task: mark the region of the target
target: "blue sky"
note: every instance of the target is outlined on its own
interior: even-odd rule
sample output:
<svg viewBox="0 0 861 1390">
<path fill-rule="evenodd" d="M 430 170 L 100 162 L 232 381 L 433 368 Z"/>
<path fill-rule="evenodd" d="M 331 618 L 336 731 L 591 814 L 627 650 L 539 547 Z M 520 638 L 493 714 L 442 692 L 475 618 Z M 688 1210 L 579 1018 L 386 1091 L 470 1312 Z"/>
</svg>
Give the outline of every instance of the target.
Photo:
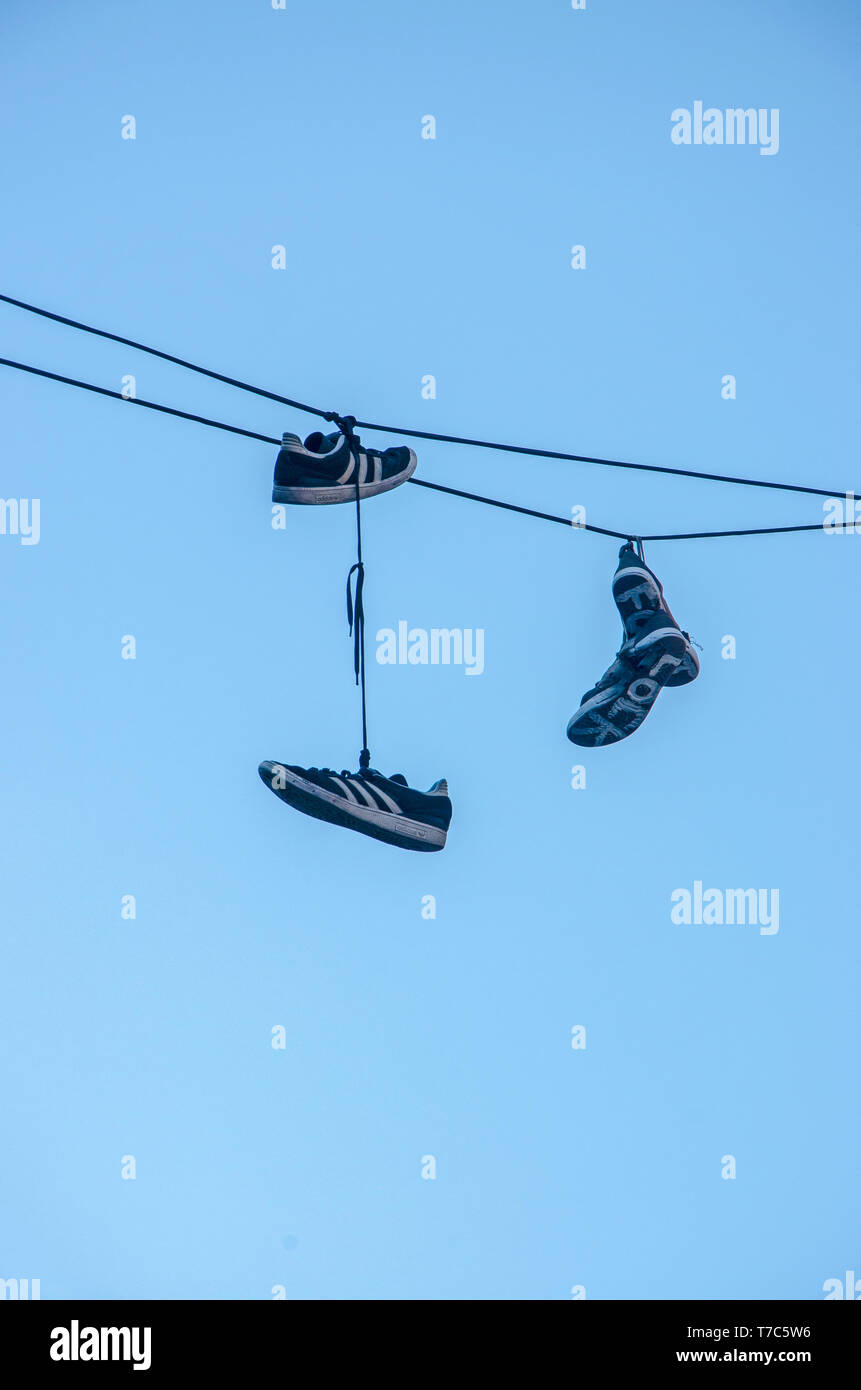
<svg viewBox="0 0 861 1390">
<path fill-rule="evenodd" d="M 363 508 L 373 763 L 422 787 L 447 776 L 455 811 L 445 853 L 413 856 L 301 817 L 270 796 L 256 775 L 261 758 L 354 767 L 361 739 L 343 597 L 354 541 L 351 508 L 291 509 L 285 531 L 271 529 L 272 448 L 2 369 L 2 497 L 41 499 L 39 545 L 2 535 L 4 686 L 0 1278 L 40 1278 L 43 1297 L 304 1298 L 565 1299 L 580 1285 L 588 1298 L 803 1298 L 861 1264 L 857 1074 L 858 536 L 817 533 L 652 545 L 646 550 L 678 619 L 703 646 L 701 679 L 662 696 L 641 731 L 618 747 L 583 753 L 565 741 L 566 721 L 616 651 L 615 543 L 407 486 Z M 347 4 L 86 4 L 46 8 L 7 0 L 3 13 L 1 290 L 320 406 L 416 428 L 858 491 L 857 14 L 852 5 L 608 3 Z M 821 499 L 425 444 L 417 476 L 566 515 L 580 503 L 593 523 L 636 533 L 819 522 Z M 140 396 L 270 434 L 314 427 L 297 413 L 0 305 L 2 355 L 115 389 L 132 373 Z M 673 145 L 670 114 L 695 102 L 780 110 L 780 150 Z M 374 633 L 398 624 L 484 629 L 486 670 L 376 664 Z M 669 897 L 695 883 L 780 890 L 780 928 L 674 925 Z M 586 246 L 586 269 L 571 270 L 571 246 Z"/>
</svg>

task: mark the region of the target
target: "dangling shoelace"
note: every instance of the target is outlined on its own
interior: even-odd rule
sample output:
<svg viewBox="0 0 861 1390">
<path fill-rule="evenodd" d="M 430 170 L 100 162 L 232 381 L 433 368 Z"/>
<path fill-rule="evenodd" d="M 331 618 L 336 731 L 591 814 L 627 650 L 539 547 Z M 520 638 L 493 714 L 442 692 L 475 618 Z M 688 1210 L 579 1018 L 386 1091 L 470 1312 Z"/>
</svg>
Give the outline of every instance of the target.
<svg viewBox="0 0 861 1390">
<path fill-rule="evenodd" d="M 349 633 L 354 639 L 354 668 L 356 685 L 360 682 L 364 627 L 363 591 L 364 575 L 364 564 L 359 560 L 351 568 L 348 574 L 346 592 Z M 353 597 L 352 580 L 354 573 L 356 574 L 355 597 Z"/>
<path fill-rule="evenodd" d="M 359 441 L 353 430 L 356 422 L 353 416 L 342 417 L 335 412 L 328 412 L 325 417 L 334 421 L 349 444 L 355 468 L 355 495 L 357 542 L 357 560 L 348 573 L 346 590 L 349 631 L 354 640 L 354 668 L 356 684 L 361 688 L 362 722 L 362 747 L 359 758 L 360 770 L 367 770 L 370 765 L 370 753 L 368 749 L 365 676 L 364 617 L 363 599 L 364 569 L 362 553 L 361 514 L 361 497 L 358 465 Z M 352 588 L 352 576 L 356 574 L 355 597 Z"/>
</svg>

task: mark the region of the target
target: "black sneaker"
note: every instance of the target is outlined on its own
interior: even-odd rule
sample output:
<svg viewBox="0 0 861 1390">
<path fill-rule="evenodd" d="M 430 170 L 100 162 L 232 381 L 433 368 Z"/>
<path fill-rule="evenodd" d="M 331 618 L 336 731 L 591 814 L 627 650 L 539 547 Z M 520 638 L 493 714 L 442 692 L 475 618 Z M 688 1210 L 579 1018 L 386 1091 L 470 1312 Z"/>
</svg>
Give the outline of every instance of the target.
<svg viewBox="0 0 861 1390">
<path fill-rule="evenodd" d="M 660 609 L 664 603 L 662 586 L 657 577 L 638 555 L 629 542 L 620 548 L 618 565 L 612 582 L 612 592 L 628 638 L 634 637 L 640 623 Z"/>
<path fill-rule="evenodd" d="M 667 622 L 681 631 L 665 599 L 662 584 L 654 573 L 637 554 L 629 542 L 620 549 L 619 561 L 612 585 L 613 596 L 622 619 L 627 640 L 636 639 L 658 614 L 662 614 Z M 700 670 L 700 663 L 688 632 L 683 632 L 685 651 L 676 671 L 665 683 L 673 687 L 684 685 L 696 679 Z"/>
<path fill-rule="evenodd" d="M 611 665 L 595 686 L 584 695 L 579 709 L 567 724 L 567 738 L 582 747 L 595 747 L 617 742 L 635 732 L 646 718 L 663 688 L 677 672 L 685 653 L 685 638 L 677 626 L 667 624 L 662 614 L 653 614 L 636 641 L 625 642 Z"/>
<path fill-rule="evenodd" d="M 285 432 L 275 466 L 272 502 L 299 504 L 327 504 L 355 501 L 357 483 L 361 500 L 391 490 L 407 480 L 416 468 L 416 454 L 408 447 L 396 447 L 381 451 L 363 447 L 356 436 L 358 466 L 345 435 L 339 431 L 326 435 L 318 431 L 309 435 L 303 444 L 297 435 Z"/>
<path fill-rule="evenodd" d="M 258 770 L 262 780 L 281 799 L 308 815 L 355 830 L 392 845 L 420 851 L 438 851 L 444 847 L 452 813 L 446 779 L 439 780 L 425 793 L 410 788 L 401 773 L 388 778 L 373 770 L 336 773 L 329 769 L 305 768 L 266 761 L 261 763 Z"/>
</svg>

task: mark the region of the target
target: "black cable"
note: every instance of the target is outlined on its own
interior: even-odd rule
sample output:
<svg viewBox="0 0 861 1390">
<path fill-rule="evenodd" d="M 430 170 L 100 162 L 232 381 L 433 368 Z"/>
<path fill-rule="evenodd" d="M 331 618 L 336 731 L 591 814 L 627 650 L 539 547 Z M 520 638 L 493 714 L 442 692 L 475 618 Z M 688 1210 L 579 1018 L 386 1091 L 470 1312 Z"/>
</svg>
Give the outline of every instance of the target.
<svg viewBox="0 0 861 1390">
<path fill-rule="evenodd" d="M 37 307 L 9 296 L 0 294 L 0 300 L 35 314 L 96 336 L 120 343 L 237 388 L 325 419 L 326 412 L 305 404 L 249 384 L 192 363 L 173 355 L 126 338 Z"/>
<path fill-rule="evenodd" d="M 823 522 L 812 524 L 778 527 L 740 529 L 694 533 L 682 533 L 647 535 L 639 538 L 644 541 L 680 540 L 774 534 L 788 532 L 823 531 Z"/>
<path fill-rule="evenodd" d="M 540 519 L 561 524 L 573 529 L 581 529 L 593 531 L 604 535 L 624 540 L 629 539 L 629 533 L 623 533 L 584 523 L 574 524 L 571 519 L 538 511 L 525 507 L 505 502 L 413 477 L 407 481 L 419 486 L 493 506 L 502 509 L 519 513 Z"/>
<path fill-rule="evenodd" d="M 544 520 L 557 523 L 576 530 L 586 530 L 623 540 L 642 541 L 661 541 L 771 534 L 817 530 L 822 530 L 822 523 L 780 527 L 755 528 L 751 529 L 635 536 L 632 532 L 623 533 L 587 523 L 575 523 L 571 519 L 546 513 L 412 477 L 408 481 L 420 486 L 506 510 L 520 513 Z"/>
<path fill-rule="evenodd" d="M 274 445 L 280 445 L 281 439 L 134 397 L 125 397 L 121 393 L 1 357 L 0 364 L 35 375 L 138 406 Z M 571 519 L 543 512 L 413 477 L 406 481 L 418 486 L 563 525 L 572 529 L 582 529 L 622 540 L 637 539 L 630 533 L 624 533 L 587 523 L 572 523 Z M 638 538 L 645 541 L 672 540 L 771 534 L 817 530 L 822 529 L 821 523 L 786 527 L 772 527 L 693 533 L 683 533 L 643 536 Z"/>
<path fill-rule="evenodd" d="M 643 464 L 536 448 L 408 429 L 357 420 L 357 427 L 371 430 L 447 443 L 458 444 L 551 459 L 584 463 L 631 470 L 659 473 L 704 480 L 832 497 L 845 494 L 848 489 L 826 490 L 807 486 L 730 476 L 658 465 Z"/>
<path fill-rule="evenodd" d="M 95 393 L 163 413 L 217 428 L 236 434 L 273 444 L 280 444 L 280 439 L 262 434 L 155 403 L 136 397 L 127 397 L 118 392 L 0 357 L 0 364 L 53 380 Z"/>
<path fill-rule="evenodd" d="M 386 425 L 361 420 L 356 422 L 356 427 L 385 433 L 545 458 L 640 471 L 666 474 L 703 480 L 829 497 L 844 495 L 850 490 L 845 488 L 827 490 L 805 486 L 657 465 L 641 464 L 625 461 L 495 442 Z M 37 307 L 7 295 L 0 294 L 0 301 L 96 336 L 120 343 L 235 387 L 319 417 L 334 420 L 336 412 L 326 411 L 259 388 L 132 340 Z"/>
</svg>

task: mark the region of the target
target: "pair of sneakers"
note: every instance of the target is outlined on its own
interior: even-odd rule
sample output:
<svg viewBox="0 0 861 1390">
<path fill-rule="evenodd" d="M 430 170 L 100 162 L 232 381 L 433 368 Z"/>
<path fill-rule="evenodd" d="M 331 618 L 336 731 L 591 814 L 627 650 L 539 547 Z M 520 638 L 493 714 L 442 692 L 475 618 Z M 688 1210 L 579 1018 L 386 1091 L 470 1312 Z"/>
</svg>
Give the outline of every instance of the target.
<svg viewBox="0 0 861 1390">
<path fill-rule="evenodd" d="M 695 680 L 701 667 L 689 634 L 681 630 L 665 600 L 660 581 L 629 542 L 622 547 L 612 586 L 613 596 L 623 622 L 624 640 L 613 662 L 597 683 L 583 696 L 580 707 L 568 723 L 567 736 L 573 743 L 586 748 L 615 743 L 635 732 L 644 721 L 665 686 L 683 686 Z"/>
<path fill-rule="evenodd" d="M 432 852 L 444 848 L 452 813 L 446 780 L 440 778 L 426 793 L 410 788 L 402 773 L 386 777 L 370 767 L 356 773 L 263 761 L 258 768 L 261 779 L 282 801 L 313 817 L 405 849 Z M 296 435 L 285 432 L 276 462 L 272 496 L 273 502 L 300 505 L 322 505 L 355 502 L 387 492 L 407 481 L 416 469 L 416 456 L 411 448 L 397 447 L 381 450 L 366 448 L 354 434 L 354 446 L 340 430 L 326 435 L 317 430 L 303 441 Z"/>
</svg>

